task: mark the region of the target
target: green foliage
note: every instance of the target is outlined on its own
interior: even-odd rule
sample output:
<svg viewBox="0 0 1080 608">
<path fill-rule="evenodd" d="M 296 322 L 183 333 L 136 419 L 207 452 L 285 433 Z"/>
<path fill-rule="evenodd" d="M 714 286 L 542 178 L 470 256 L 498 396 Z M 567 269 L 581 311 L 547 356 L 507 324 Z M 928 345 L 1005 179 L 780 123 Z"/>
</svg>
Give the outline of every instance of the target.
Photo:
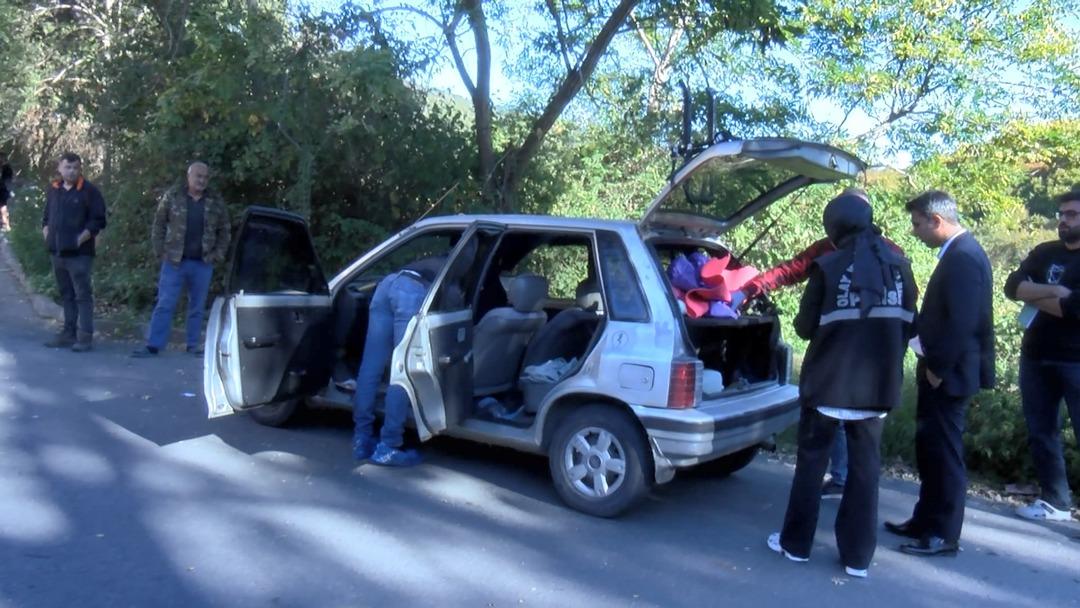
<svg viewBox="0 0 1080 608">
<path fill-rule="evenodd" d="M 41 223 L 44 193 L 36 188 L 23 188 L 18 190 L 9 207 L 11 230 L 8 235 L 9 243 L 20 262 L 26 276 L 35 290 L 54 296 L 57 292 L 52 276 L 51 264 L 43 239 Z"/>
<path fill-rule="evenodd" d="M 869 119 L 872 126 L 858 134 L 863 145 L 879 145 L 878 137 L 888 133 L 889 144 L 916 151 L 940 149 L 943 144 L 975 140 L 992 131 L 1005 120 L 1018 116 L 1056 117 L 1074 115 L 1078 109 L 1075 82 L 1063 76 L 1076 68 L 1079 47 L 1064 25 L 1079 10 L 1076 0 L 1036 0 L 1018 3 L 1011 0 L 973 0 L 942 2 L 919 0 L 890 1 L 838 0 L 803 4 L 801 20 L 807 33 L 792 43 L 811 94 L 836 105 L 848 117 L 857 112 Z"/>
</svg>

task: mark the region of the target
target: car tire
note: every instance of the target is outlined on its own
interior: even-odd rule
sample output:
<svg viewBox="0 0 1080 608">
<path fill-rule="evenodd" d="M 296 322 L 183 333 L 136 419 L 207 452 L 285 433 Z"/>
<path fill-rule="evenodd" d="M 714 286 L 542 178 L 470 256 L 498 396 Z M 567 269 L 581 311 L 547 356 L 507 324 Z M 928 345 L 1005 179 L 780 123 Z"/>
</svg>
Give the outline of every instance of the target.
<svg viewBox="0 0 1080 608">
<path fill-rule="evenodd" d="M 562 420 L 555 429 L 548 447 L 549 466 L 556 491 L 562 500 L 571 507 L 587 514 L 600 517 L 614 517 L 626 511 L 646 495 L 651 485 L 651 458 L 644 433 L 638 424 L 625 413 L 612 406 L 596 404 L 582 407 Z"/>
<path fill-rule="evenodd" d="M 693 468 L 694 472 L 714 477 L 726 477 L 742 469 L 750 464 L 759 452 L 760 446 L 754 445 L 738 451 L 698 465 Z"/>
<path fill-rule="evenodd" d="M 284 426 L 293 420 L 303 409 L 303 401 L 300 399 L 291 399 L 285 401 L 261 406 L 248 410 L 248 415 L 257 423 L 264 426 L 275 427 L 279 427 Z"/>
</svg>

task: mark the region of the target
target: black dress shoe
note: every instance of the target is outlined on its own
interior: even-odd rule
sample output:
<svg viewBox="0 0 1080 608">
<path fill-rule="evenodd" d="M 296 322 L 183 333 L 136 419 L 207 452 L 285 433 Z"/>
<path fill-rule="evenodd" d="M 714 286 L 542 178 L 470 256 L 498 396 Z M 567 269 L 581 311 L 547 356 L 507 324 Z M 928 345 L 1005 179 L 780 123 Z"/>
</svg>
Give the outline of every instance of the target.
<svg viewBox="0 0 1080 608">
<path fill-rule="evenodd" d="M 922 538 L 922 531 L 915 524 L 913 519 L 909 519 L 901 523 L 897 523 L 886 521 L 883 526 L 887 531 L 897 535 L 906 537 L 918 540 Z"/>
<path fill-rule="evenodd" d="M 934 536 L 928 536 L 914 543 L 904 544 L 899 547 L 900 551 L 907 554 L 921 556 L 956 556 L 959 550 L 959 546 L 958 542 L 949 542 L 940 537 Z"/>
</svg>

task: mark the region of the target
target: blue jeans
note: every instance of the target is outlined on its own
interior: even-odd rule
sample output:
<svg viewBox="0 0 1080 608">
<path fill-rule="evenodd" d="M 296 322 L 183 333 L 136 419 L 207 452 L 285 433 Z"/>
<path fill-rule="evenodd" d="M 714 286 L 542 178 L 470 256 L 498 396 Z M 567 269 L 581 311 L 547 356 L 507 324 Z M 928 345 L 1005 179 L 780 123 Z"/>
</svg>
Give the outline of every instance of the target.
<svg viewBox="0 0 1080 608">
<path fill-rule="evenodd" d="M 358 371 L 353 413 L 356 438 L 372 438 L 376 395 L 391 359 L 393 350 L 402 339 L 408 323 L 419 311 L 427 291 L 427 285 L 411 275 L 399 272 L 386 276 L 377 286 L 369 307 L 368 325 L 362 360 Z M 379 441 L 392 448 L 401 447 L 403 440 L 404 426 L 410 406 L 408 395 L 402 388 L 390 385 L 385 396 L 384 419 Z"/>
<path fill-rule="evenodd" d="M 1072 507 L 1072 498 L 1068 484 L 1061 440 L 1061 401 L 1064 399 L 1076 436 L 1080 439 L 1080 363 L 1070 362 L 1044 362 L 1021 356 L 1019 381 L 1024 415 L 1028 431 L 1028 441 L 1041 493 L 1041 499 L 1058 509 L 1066 510 Z"/>
<path fill-rule="evenodd" d="M 186 343 L 189 351 L 199 346 L 205 304 L 212 276 L 212 265 L 198 260 L 183 259 L 178 266 L 166 261 L 161 266 L 157 296 L 157 303 L 153 311 L 147 341 L 149 347 L 163 349 L 168 342 L 172 320 L 181 290 L 186 287 L 187 292 Z"/>
<path fill-rule="evenodd" d="M 832 446 L 830 454 L 830 466 L 829 470 L 832 481 L 840 485 L 845 485 L 847 476 L 848 460 L 847 441 L 842 422 Z"/>
</svg>

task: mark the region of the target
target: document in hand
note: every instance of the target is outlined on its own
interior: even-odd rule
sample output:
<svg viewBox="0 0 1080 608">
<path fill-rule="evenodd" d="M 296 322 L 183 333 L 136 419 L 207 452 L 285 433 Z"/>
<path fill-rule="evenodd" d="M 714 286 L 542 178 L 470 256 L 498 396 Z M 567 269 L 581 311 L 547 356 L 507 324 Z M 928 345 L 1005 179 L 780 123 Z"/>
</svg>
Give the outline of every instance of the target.
<svg viewBox="0 0 1080 608">
<path fill-rule="evenodd" d="M 1022 329 L 1026 329 L 1029 327 L 1037 315 L 1039 311 L 1036 307 L 1030 304 L 1025 304 L 1022 308 L 1018 315 L 1018 322 Z"/>
<path fill-rule="evenodd" d="M 916 355 L 920 357 L 924 356 L 924 354 L 920 339 L 917 335 L 909 341 L 909 346 Z"/>
</svg>

